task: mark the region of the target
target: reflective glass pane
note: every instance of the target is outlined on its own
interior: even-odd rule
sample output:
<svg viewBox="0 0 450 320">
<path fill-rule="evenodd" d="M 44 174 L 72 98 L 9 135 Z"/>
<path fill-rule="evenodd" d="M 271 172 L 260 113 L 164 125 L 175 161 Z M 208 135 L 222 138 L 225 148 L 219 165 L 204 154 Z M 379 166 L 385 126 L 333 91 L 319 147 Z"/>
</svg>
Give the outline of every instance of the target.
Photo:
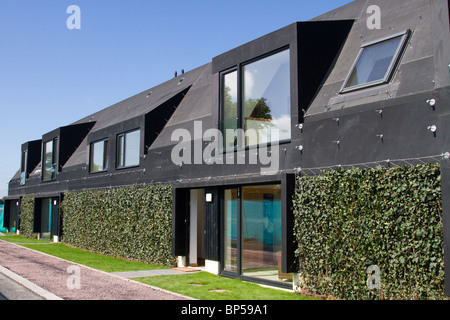
<svg viewBox="0 0 450 320">
<path fill-rule="evenodd" d="M 118 161 L 117 166 L 119 167 L 123 167 L 124 165 L 124 159 L 125 147 L 124 149 L 125 138 L 123 134 L 121 134 L 120 136 L 119 134 L 117 141 L 117 153 Z"/>
<path fill-rule="evenodd" d="M 238 232 L 237 234 L 238 212 L 237 189 L 226 189 L 224 192 L 224 219 L 225 223 L 224 230 L 224 270 L 228 271 L 237 272 L 237 252 Z"/>
<path fill-rule="evenodd" d="M 402 41 L 402 37 L 398 37 L 393 39 L 392 39 L 369 46 L 364 48 L 352 73 L 347 83 L 346 88 L 373 82 L 384 81 L 388 76 L 389 68 Z"/>
<path fill-rule="evenodd" d="M 286 275 L 281 273 L 281 199 L 281 185 L 264 185 L 262 186 L 251 186 L 242 188 L 242 271 L 243 275 L 266 279 L 268 280 L 283 281 L 291 279 L 291 275 Z"/>
<path fill-rule="evenodd" d="M 19 208 L 18 201 L 14 200 L 15 201 L 10 201 L 9 213 L 10 217 L 9 223 L 9 227 L 8 227 L 10 232 L 14 232 L 16 231 L 16 227 L 17 219 L 19 215 Z M 2 225 L 0 225 L 0 228 L 4 226 Z M 0 212 L 0 217 L 2 213 L 3 212 Z M 0 222 L 3 222 L 1 219 Z"/>
<path fill-rule="evenodd" d="M 244 128 L 246 135 L 246 146 L 281 140 L 289 140 L 291 135 L 290 130 L 291 125 L 290 120 L 290 63 L 289 50 L 285 50 L 244 66 L 243 71 L 243 89 L 244 99 L 243 106 Z M 271 135 L 271 131 L 278 131 L 277 135 Z"/>
<path fill-rule="evenodd" d="M 108 140 L 106 140 L 104 141 L 103 152 L 103 168 L 104 170 L 108 169 L 109 164 L 108 151 Z"/>
<path fill-rule="evenodd" d="M 52 218 L 52 199 L 50 198 L 46 198 L 41 200 L 41 223 L 40 230 L 41 238 L 46 239 L 50 239 L 51 224 Z"/>
<path fill-rule="evenodd" d="M 226 134 L 228 128 L 229 129 L 235 131 L 238 127 L 238 119 L 237 121 L 238 116 L 237 111 L 237 86 L 238 88 L 237 79 L 237 71 L 236 71 L 223 75 L 223 99 L 222 103 L 223 105 L 223 122 L 224 148 L 225 150 L 232 149 L 237 145 L 237 140 L 233 134 L 233 136 L 229 135 L 228 138 Z"/>
<path fill-rule="evenodd" d="M 126 134 L 125 137 L 125 166 L 134 166 L 139 165 L 140 151 L 140 131 L 138 130 Z"/>
<path fill-rule="evenodd" d="M 28 159 L 27 161 L 28 155 L 28 151 L 26 150 L 25 149 L 22 153 L 21 166 L 20 183 L 21 185 L 25 185 L 27 176 L 27 165 Z"/>
<path fill-rule="evenodd" d="M 95 172 L 105 170 L 106 168 L 106 151 L 107 141 L 98 141 L 100 142 L 96 142 L 91 145 L 91 172 Z"/>
<path fill-rule="evenodd" d="M 56 170 L 54 162 L 53 147 L 53 140 L 49 141 L 44 144 L 44 165 L 43 176 L 43 180 L 51 180 L 55 178 L 56 176 Z"/>
</svg>

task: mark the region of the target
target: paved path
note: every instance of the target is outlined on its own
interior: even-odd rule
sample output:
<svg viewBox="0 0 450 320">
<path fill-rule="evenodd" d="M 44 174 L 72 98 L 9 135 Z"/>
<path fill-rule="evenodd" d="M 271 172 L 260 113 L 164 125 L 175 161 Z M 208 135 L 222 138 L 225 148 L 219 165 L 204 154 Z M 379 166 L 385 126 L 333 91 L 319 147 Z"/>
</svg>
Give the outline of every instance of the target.
<svg viewBox="0 0 450 320">
<path fill-rule="evenodd" d="M 0 273 L 0 300 L 44 300 L 44 298 L 15 281 L 2 273 Z"/>
<path fill-rule="evenodd" d="M 187 300 L 191 298 L 140 283 L 112 274 L 97 270 L 58 258 L 42 253 L 11 243 L 0 240 L 0 272 L 18 282 L 23 281 L 25 285 L 30 287 L 41 296 L 47 299 L 82 300 Z"/>
</svg>

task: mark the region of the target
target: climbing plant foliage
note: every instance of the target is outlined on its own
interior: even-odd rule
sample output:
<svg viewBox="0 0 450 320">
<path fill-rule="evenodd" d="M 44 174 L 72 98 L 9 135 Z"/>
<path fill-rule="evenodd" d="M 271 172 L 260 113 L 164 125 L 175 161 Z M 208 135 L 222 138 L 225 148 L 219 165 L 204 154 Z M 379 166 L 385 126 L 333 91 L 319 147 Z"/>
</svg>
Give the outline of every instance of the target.
<svg viewBox="0 0 450 320">
<path fill-rule="evenodd" d="M 92 190 L 77 192 L 67 192 L 61 204 L 61 209 L 63 217 L 63 242 L 84 249 L 108 255 L 131 259 L 167 266 L 171 266 L 175 264 L 174 258 L 171 254 L 172 242 L 172 187 L 165 185 L 142 186 L 130 186 L 105 190 Z"/>
<path fill-rule="evenodd" d="M 439 299 L 444 297 L 444 269 L 440 169 L 439 163 L 425 165 L 385 168 L 338 170 L 325 172 L 315 176 L 303 176 L 297 178 L 297 189 L 293 200 L 295 220 L 295 234 L 298 245 L 296 252 L 299 264 L 303 289 L 320 294 L 330 295 L 343 299 Z M 372 270 L 378 269 L 380 273 L 375 275 Z"/>
<path fill-rule="evenodd" d="M 24 195 L 21 200 L 20 205 L 20 210 L 19 214 L 20 220 L 20 234 L 25 237 L 31 238 L 35 238 L 37 234 L 33 233 L 34 215 L 34 194 L 30 194 L 28 195 Z"/>
</svg>

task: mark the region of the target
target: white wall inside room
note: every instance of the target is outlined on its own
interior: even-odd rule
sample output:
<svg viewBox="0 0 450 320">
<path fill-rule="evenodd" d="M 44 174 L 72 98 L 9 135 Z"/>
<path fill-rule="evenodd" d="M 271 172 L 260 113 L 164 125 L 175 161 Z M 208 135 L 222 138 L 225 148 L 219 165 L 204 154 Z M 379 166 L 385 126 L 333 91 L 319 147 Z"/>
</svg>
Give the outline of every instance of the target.
<svg viewBox="0 0 450 320">
<path fill-rule="evenodd" d="M 203 234 L 204 226 L 204 189 L 194 189 L 190 191 L 190 224 L 189 263 L 191 265 L 195 265 L 200 262 L 199 258 L 203 258 L 204 256 Z"/>
</svg>

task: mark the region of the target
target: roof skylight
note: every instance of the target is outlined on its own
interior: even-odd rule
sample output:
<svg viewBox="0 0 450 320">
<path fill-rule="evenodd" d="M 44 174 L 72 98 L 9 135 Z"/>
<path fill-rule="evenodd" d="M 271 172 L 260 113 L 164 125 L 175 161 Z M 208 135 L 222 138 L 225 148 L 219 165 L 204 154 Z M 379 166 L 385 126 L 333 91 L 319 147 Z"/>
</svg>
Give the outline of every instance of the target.
<svg viewBox="0 0 450 320">
<path fill-rule="evenodd" d="M 341 90 L 342 93 L 358 89 L 381 84 L 389 82 L 405 46 L 406 41 L 409 34 L 409 30 L 375 41 L 366 44 L 362 46 L 357 58 Z"/>
</svg>

